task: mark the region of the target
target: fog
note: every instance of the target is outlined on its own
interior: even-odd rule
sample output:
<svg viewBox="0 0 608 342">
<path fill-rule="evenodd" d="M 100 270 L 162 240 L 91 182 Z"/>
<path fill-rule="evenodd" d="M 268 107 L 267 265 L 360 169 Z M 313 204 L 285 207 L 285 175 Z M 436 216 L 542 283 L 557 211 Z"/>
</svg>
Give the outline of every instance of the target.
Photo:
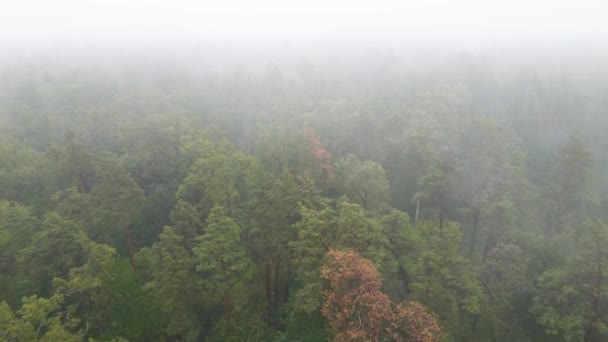
<svg viewBox="0 0 608 342">
<path fill-rule="evenodd" d="M 287 1 L 0 1 L 0 341 L 269 341 L 523 342 L 538 341 L 608 341 L 608 141 L 608 7 L 601 1 L 310 1 L 294 3 Z"/>
<path fill-rule="evenodd" d="M 453 60 L 464 56 L 488 60 L 499 66 L 527 65 L 533 68 L 558 68 L 566 72 L 604 63 L 608 47 L 608 26 L 605 22 L 606 5 L 601 1 L 585 1 L 574 3 L 570 1 L 394 1 L 309 1 L 293 4 L 281 1 L 233 1 L 211 2 L 187 1 L 80 1 L 62 0 L 49 2 L 27 1 L 7 1 L 0 3 L 0 61 L 21 63 L 46 60 L 74 64 L 137 61 L 150 61 L 194 65 L 260 65 L 298 60 L 329 61 L 359 65 L 370 59 L 414 59 L 415 63 L 436 61 L 440 59 Z"/>
<path fill-rule="evenodd" d="M 478 0 L 454 1 L 441 0 L 423 1 L 307 1 L 293 4 L 277 0 L 208 2 L 192 1 L 91 1 L 61 0 L 49 2 L 26 0 L 22 1 L 4 1 L 0 6 L 0 41 L 4 44 L 10 43 L 32 46 L 53 46 L 57 44 L 88 44 L 97 43 L 131 45 L 169 43 L 216 43 L 242 45 L 277 43 L 346 42 L 360 44 L 400 44 L 407 43 L 430 44 L 447 44 L 474 49 L 501 44 L 537 44 L 541 45 L 568 44 L 575 42 L 600 43 L 607 38 L 608 28 L 605 22 L 605 3 L 601 1 L 487 1 Z"/>
</svg>

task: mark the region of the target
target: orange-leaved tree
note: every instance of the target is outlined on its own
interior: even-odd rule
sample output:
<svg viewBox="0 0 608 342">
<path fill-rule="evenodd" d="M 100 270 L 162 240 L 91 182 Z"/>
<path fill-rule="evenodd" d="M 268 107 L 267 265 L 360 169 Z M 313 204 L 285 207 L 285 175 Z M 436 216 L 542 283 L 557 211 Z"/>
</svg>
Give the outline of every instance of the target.
<svg viewBox="0 0 608 342">
<path fill-rule="evenodd" d="M 389 327 L 389 334 L 391 339 L 401 342 L 432 342 L 440 340 L 443 335 L 439 323 L 434 314 L 430 313 L 426 307 L 420 302 L 411 301 L 402 303 L 395 308 L 394 315 Z"/>
<path fill-rule="evenodd" d="M 327 261 L 321 269 L 321 277 L 329 282 L 329 289 L 325 291 L 325 299 L 321 312 L 328 321 L 334 334 L 334 341 L 378 341 L 382 340 L 428 342 L 437 341 L 441 336 L 441 328 L 433 315 L 427 312 L 425 307 L 419 303 L 413 302 L 396 305 L 382 291 L 382 283 L 380 275 L 376 268 L 370 260 L 358 256 L 355 252 L 330 249 L 327 255 Z"/>
</svg>

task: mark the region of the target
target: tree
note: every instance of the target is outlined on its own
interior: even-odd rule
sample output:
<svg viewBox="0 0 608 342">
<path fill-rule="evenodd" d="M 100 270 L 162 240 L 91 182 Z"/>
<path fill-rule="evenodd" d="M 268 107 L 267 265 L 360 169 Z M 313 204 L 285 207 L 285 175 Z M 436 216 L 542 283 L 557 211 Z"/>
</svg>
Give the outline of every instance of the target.
<svg viewBox="0 0 608 342">
<path fill-rule="evenodd" d="M 0 300 L 4 300 L 12 305 L 16 305 L 22 294 L 18 285 L 20 276 L 19 268 L 17 264 L 17 258 L 19 254 L 31 241 L 41 228 L 42 224 L 34 215 L 32 209 L 17 203 L 4 200 L 0 200 Z"/>
<path fill-rule="evenodd" d="M 362 206 L 342 200 L 338 202 L 336 212 L 337 216 L 333 225 L 335 240 L 331 242 L 333 247 L 352 249 L 362 256 L 371 260 L 377 265 L 380 271 L 387 274 L 394 273 L 397 266 L 391 255 L 387 250 L 389 243 L 386 232 L 380 222 L 364 210 Z"/>
<path fill-rule="evenodd" d="M 434 159 L 428 168 L 425 174 L 418 179 L 417 190 L 413 197 L 413 201 L 416 206 L 414 217 L 414 224 L 417 224 L 421 215 L 421 206 L 424 204 L 435 210 L 426 217 L 429 218 L 438 217 L 441 225 L 443 224 L 443 217 L 451 191 L 451 179 L 445 162 L 440 160 Z"/>
<path fill-rule="evenodd" d="M 311 313 L 317 311 L 320 307 L 322 300 L 322 285 L 319 272 L 328 249 L 335 240 L 335 232 L 333 227 L 333 223 L 335 219 L 335 212 L 330 208 L 325 208 L 322 210 L 313 210 L 301 205 L 299 209 L 302 219 L 294 225 L 297 232 L 297 239 L 289 244 L 292 251 L 292 260 L 299 285 L 295 293 L 295 298 L 294 307 L 295 311 L 301 311 L 307 313 Z"/>
<path fill-rule="evenodd" d="M 331 162 L 332 155 L 322 145 L 318 136 L 314 130 L 310 128 L 304 129 L 304 134 L 310 147 L 310 152 L 314 166 L 314 172 L 315 178 L 320 185 L 325 189 L 334 181 L 334 168 Z"/>
<path fill-rule="evenodd" d="M 300 209 L 302 220 L 295 225 L 298 234 L 297 239 L 290 243 L 293 252 L 292 259 L 295 266 L 296 277 L 300 286 L 296 292 L 295 309 L 310 313 L 319 308 L 321 300 L 321 280 L 318 271 L 324 260 L 328 249 L 332 248 L 350 249 L 371 260 L 386 274 L 394 274 L 397 270 L 398 262 L 389 251 L 387 236 L 383 230 L 382 224 L 367 214 L 360 205 L 351 203 L 344 200 L 339 202 L 335 211 L 329 208 L 314 211 L 301 205 Z"/>
<path fill-rule="evenodd" d="M 491 250 L 481 267 L 479 274 L 479 278 L 486 291 L 488 299 L 487 307 L 483 309 L 483 315 L 481 319 L 488 322 L 491 335 L 498 338 L 502 337 L 511 340 L 522 338 L 526 335 L 525 326 L 528 316 L 528 304 L 533 291 L 533 277 L 530 271 L 530 256 L 517 245 L 511 242 L 501 241 Z"/>
<path fill-rule="evenodd" d="M 55 212 L 50 212 L 42 223 L 42 229 L 35 233 L 29 242 L 17 254 L 16 263 L 20 277 L 20 285 L 24 295 L 34 294 L 45 295 L 50 294 L 52 280 L 56 277 L 66 277 L 72 268 L 82 265 L 85 254 L 77 238 L 82 228 L 73 222 L 65 220 Z"/>
<path fill-rule="evenodd" d="M 581 230 L 582 236 L 576 237 L 570 233 L 566 233 L 562 240 L 562 251 L 571 251 L 572 253 L 563 264 L 548 269 L 539 276 L 536 281 L 537 290 L 529 310 L 536 316 L 538 322 L 549 336 L 560 336 L 566 341 L 603 341 L 608 335 L 608 329 L 605 322 L 608 318 L 608 308 L 605 302 L 608 287 L 605 277 L 608 260 L 606 256 L 605 247 L 608 242 L 608 225 L 597 221 L 587 221 Z"/>
<path fill-rule="evenodd" d="M 423 243 L 421 239 L 419 231 L 411 224 L 408 214 L 400 211 L 396 209 L 392 209 L 389 213 L 377 218 L 386 236 L 386 259 L 388 262 L 382 274 L 385 291 L 391 299 L 399 301 L 404 300 L 410 291 L 410 284 L 413 275 L 416 271 L 417 259 L 423 250 Z"/>
<path fill-rule="evenodd" d="M 51 196 L 51 197 L 55 204 L 55 210 L 63 217 L 67 219 L 78 223 L 84 227 L 90 232 L 93 233 L 92 221 L 95 219 L 93 214 L 94 208 L 91 202 L 91 193 L 83 193 L 78 191 L 77 187 L 73 186 L 66 189 L 58 191 Z"/>
<path fill-rule="evenodd" d="M 223 206 L 229 215 L 234 216 L 242 210 L 245 202 L 249 199 L 251 186 L 259 173 L 259 166 L 255 159 L 237 151 L 233 151 L 225 153 L 216 153 L 210 156 L 199 159 L 192 164 L 190 171 L 177 191 L 177 198 L 185 200 L 196 207 L 200 215 L 204 218 L 215 205 Z"/>
<path fill-rule="evenodd" d="M 99 161 L 98 182 L 93 188 L 91 192 L 91 203 L 95 206 L 94 219 L 96 228 L 92 236 L 102 241 L 110 242 L 115 236 L 115 232 L 120 231 L 124 232 L 127 250 L 133 271 L 136 270 L 135 254 L 131 234 L 130 225 L 135 219 L 145 199 L 143 191 L 135 181 L 117 164 L 115 160 L 109 158 Z"/>
<path fill-rule="evenodd" d="M 390 198 L 390 191 L 385 172 L 381 165 L 369 160 L 365 161 L 361 161 L 355 155 L 349 154 L 336 163 L 336 175 L 335 188 L 338 193 L 347 196 L 349 200 L 360 205 L 367 210 L 376 211 L 382 211 L 388 209 Z"/>
<path fill-rule="evenodd" d="M 368 260 L 360 257 L 352 251 L 341 251 L 331 249 L 327 255 L 328 259 L 321 269 L 321 277 L 328 281 L 329 285 L 326 291 L 322 311 L 333 331 L 335 341 L 380 341 L 384 340 L 401 341 L 423 341 L 428 342 L 437 341 L 442 337 L 441 328 L 433 315 L 428 313 L 426 309 L 422 304 L 414 302 L 405 303 L 395 306 L 381 290 L 382 286 L 380 275 L 372 263 Z"/>
<path fill-rule="evenodd" d="M 465 214 L 465 236 L 470 239 L 468 251 L 468 258 L 475 258 L 481 250 L 481 259 L 485 259 L 490 251 L 500 240 L 505 238 L 524 222 L 528 212 L 527 207 L 531 203 L 530 188 L 525 171 L 526 155 L 521 144 L 521 140 L 509 125 L 499 123 L 494 120 L 481 118 L 473 120 L 465 126 L 459 153 L 459 167 L 456 172 L 454 186 L 455 197 L 464 204 L 461 211 Z"/>
<path fill-rule="evenodd" d="M 195 263 L 190 252 L 183 247 L 183 237 L 175 233 L 173 229 L 167 226 L 160 235 L 160 240 L 150 248 L 145 248 L 139 251 L 138 255 L 144 265 L 143 270 L 148 274 L 149 280 L 144 287 L 146 291 L 160 299 L 164 311 L 168 317 L 168 324 L 166 328 L 167 335 L 187 341 L 196 341 L 201 332 L 200 323 L 196 314 L 195 309 L 201 298 L 200 284 L 195 275 Z"/>
<path fill-rule="evenodd" d="M 235 291 L 242 288 L 251 278 L 253 271 L 253 266 L 245 251 L 241 238 L 241 229 L 231 218 L 227 216 L 221 207 L 215 206 L 210 212 L 205 229 L 205 233 L 197 238 L 197 244 L 193 249 L 197 271 L 201 272 L 206 279 L 205 286 L 212 297 L 223 296 L 225 315 L 226 320 L 230 319 L 231 300 L 235 299 Z"/>
<path fill-rule="evenodd" d="M 444 326 L 449 327 L 451 332 L 455 332 L 458 327 L 463 327 L 463 320 L 467 317 L 474 317 L 479 314 L 485 299 L 484 292 L 472 268 L 467 259 L 460 255 L 460 248 L 462 240 L 462 233 L 456 223 L 448 222 L 442 227 L 438 226 L 436 222 L 424 221 L 419 223 L 417 227 L 420 231 L 423 242 L 411 283 L 411 299 L 421 301 L 433 311 L 437 312 Z"/>
<path fill-rule="evenodd" d="M 394 310 L 395 312 L 389 327 L 389 334 L 394 341 L 405 342 L 432 342 L 441 340 L 444 336 L 442 329 L 437 319 L 434 314 L 430 313 L 424 305 L 418 302 L 405 302 L 398 305 Z"/>
<path fill-rule="evenodd" d="M 48 159 L 44 154 L 17 144 L 6 142 L 0 142 L 0 198 L 2 198 L 34 205 L 42 205 L 47 198 L 46 197 L 55 187 L 51 165 Z"/>
<path fill-rule="evenodd" d="M 56 163 L 58 180 L 61 188 L 65 188 L 68 184 L 76 187 L 79 192 L 87 192 L 91 190 L 96 180 L 96 170 L 94 162 L 94 158 L 87 148 L 76 136 L 73 132 L 69 132 L 66 136 L 64 142 L 60 145 L 49 149 L 48 153 L 50 160 Z"/>
<path fill-rule="evenodd" d="M 82 341 L 85 335 L 81 332 L 72 333 L 64 328 L 71 326 L 69 322 L 56 313 L 61 306 L 63 299 L 60 295 L 54 295 L 48 299 L 40 298 L 36 296 L 24 297 L 22 307 L 14 314 L 5 302 L 0 302 L 0 337 L 6 341 L 31 341 L 35 340 L 46 341 L 58 341 L 75 342 Z"/>
<path fill-rule="evenodd" d="M 392 317 L 392 309 L 390 300 L 381 290 L 382 285 L 379 274 L 371 261 L 358 257 L 356 253 L 331 250 L 327 253 L 328 261 L 320 270 L 321 277 L 329 282 L 329 288 L 324 295 L 325 299 L 321 310 L 335 334 L 334 341 L 366 340 L 379 341 L 385 333 L 385 329 Z"/>
<path fill-rule="evenodd" d="M 102 313 L 103 330 L 99 336 L 102 341 L 112 337 L 121 336 L 131 341 L 139 339 L 153 339 L 162 337 L 165 333 L 164 326 L 165 318 L 161 304 L 162 299 L 144 292 L 139 273 L 132 272 L 129 259 L 122 258 L 113 260 L 105 266 L 102 279 L 102 288 L 107 300 L 101 309 Z"/>
<path fill-rule="evenodd" d="M 584 208 L 586 187 L 590 179 L 592 163 L 592 155 L 583 142 L 576 134 L 570 134 L 569 138 L 565 145 L 560 149 L 557 159 L 548 174 L 548 181 L 545 189 L 548 208 L 548 229 L 551 234 L 559 233 L 565 229 L 571 229 L 575 228 L 576 222 L 580 222 L 584 213 L 580 211 Z"/>
<path fill-rule="evenodd" d="M 325 206 L 325 200 L 320 196 L 320 192 L 315 186 L 314 180 L 309 175 L 298 175 L 288 171 L 284 171 L 275 177 L 266 179 L 253 194 L 252 200 L 248 203 L 244 227 L 248 227 L 244 232 L 248 242 L 247 246 L 251 252 L 253 261 L 260 264 L 260 269 L 264 271 L 265 287 L 269 314 L 272 320 L 276 320 L 282 305 L 287 302 L 289 296 L 292 277 L 291 263 L 292 259 L 290 245 L 297 237 L 295 224 L 303 218 L 299 209 L 302 204 L 311 208 L 319 208 Z M 274 268 L 274 287 L 272 283 L 272 274 Z"/>
<path fill-rule="evenodd" d="M 96 243 L 88 238 L 84 232 L 75 233 L 76 243 L 80 245 L 84 255 L 84 264 L 71 269 L 67 277 L 57 277 L 53 279 L 53 286 L 56 293 L 61 295 L 63 299 L 63 310 L 66 317 L 71 317 L 72 325 L 87 334 L 98 334 L 103 328 L 104 308 L 110 304 L 109 296 L 104 285 L 108 265 L 115 256 L 115 250 L 108 246 Z"/>
<path fill-rule="evenodd" d="M 216 342 L 230 342 L 253 341 L 264 341 L 272 339 L 273 337 L 272 331 L 261 316 L 253 313 L 236 315 L 229 320 L 222 319 L 217 322 L 214 328 L 213 334 L 206 338 L 207 341 Z"/>
<path fill-rule="evenodd" d="M 176 204 L 174 209 L 171 212 L 170 217 L 172 226 L 176 233 L 184 237 L 184 247 L 190 251 L 193 247 L 195 238 L 200 235 L 203 226 L 195 207 L 185 201 L 180 199 Z"/>
<path fill-rule="evenodd" d="M 311 176 L 318 175 L 319 169 L 314 169 L 320 165 L 315 165 L 312 142 L 308 141 L 306 135 L 294 129 L 290 129 L 282 127 L 267 127 L 263 126 L 258 129 L 256 141 L 254 147 L 254 155 L 264 169 L 274 175 L 280 175 L 287 172 L 297 175 L 302 175 L 308 172 Z M 321 157 L 324 161 L 328 161 L 328 157 L 323 151 L 319 141 L 316 147 L 317 157 Z"/>
</svg>

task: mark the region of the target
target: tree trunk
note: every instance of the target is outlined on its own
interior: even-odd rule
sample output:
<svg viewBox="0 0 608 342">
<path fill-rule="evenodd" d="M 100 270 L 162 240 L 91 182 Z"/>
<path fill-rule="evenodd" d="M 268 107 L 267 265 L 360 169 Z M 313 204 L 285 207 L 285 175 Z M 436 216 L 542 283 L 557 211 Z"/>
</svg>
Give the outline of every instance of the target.
<svg viewBox="0 0 608 342">
<path fill-rule="evenodd" d="M 478 209 L 474 209 L 473 225 L 473 229 L 472 233 L 471 242 L 469 249 L 469 258 L 470 260 L 473 256 L 475 247 L 477 243 L 477 233 L 478 235 L 479 224 L 480 214 Z"/>
<path fill-rule="evenodd" d="M 270 281 L 271 275 L 271 271 L 270 264 L 271 263 L 267 262 L 265 268 L 265 283 L 267 300 L 268 308 L 268 312 L 269 318 L 271 317 L 272 309 L 271 287 Z"/>
<path fill-rule="evenodd" d="M 476 333 L 479 319 L 479 315 L 476 315 L 473 317 L 471 330 L 474 335 Z"/>
<path fill-rule="evenodd" d="M 284 301 L 282 302 L 287 303 L 289 300 L 289 285 L 291 273 L 290 269 L 290 265 L 289 258 L 286 264 L 286 277 L 284 291 Z"/>
<path fill-rule="evenodd" d="M 279 287 L 280 275 L 280 271 L 281 257 L 277 255 L 275 267 L 274 292 L 274 306 L 275 312 L 277 312 L 279 307 L 279 293 L 280 285 Z"/>
<path fill-rule="evenodd" d="M 497 238 L 496 233 L 492 232 L 491 232 L 488 237 L 482 253 L 482 260 L 485 261 L 491 249 L 495 247 L 498 239 Z"/>
<path fill-rule="evenodd" d="M 229 293 L 227 289 L 224 292 L 224 304 L 225 314 L 225 318 L 228 322 L 230 319 L 230 302 Z"/>
<path fill-rule="evenodd" d="M 416 207 L 414 219 L 414 225 L 415 227 L 418 222 L 419 218 L 420 206 L 420 201 L 419 198 L 416 202 Z"/>
<path fill-rule="evenodd" d="M 136 272 L 136 268 L 135 257 L 131 239 L 130 228 L 128 224 L 125 229 L 127 237 L 127 244 L 131 267 L 133 272 Z"/>
</svg>

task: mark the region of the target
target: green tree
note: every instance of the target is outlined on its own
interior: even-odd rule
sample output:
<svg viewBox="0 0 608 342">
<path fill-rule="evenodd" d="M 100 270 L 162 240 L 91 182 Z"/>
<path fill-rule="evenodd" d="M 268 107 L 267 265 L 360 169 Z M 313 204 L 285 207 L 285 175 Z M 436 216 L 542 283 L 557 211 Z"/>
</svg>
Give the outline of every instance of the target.
<svg viewBox="0 0 608 342">
<path fill-rule="evenodd" d="M 172 226 L 176 233 L 184 237 L 184 247 L 189 250 L 193 248 L 195 238 L 200 235 L 203 226 L 195 207 L 185 201 L 180 199 L 176 204 L 174 209 L 171 212 L 170 217 Z"/>
<path fill-rule="evenodd" d="M 82 341 L 84 336 L 82 332 L 73 333 L 65 329 L 71 323 L 65 321 L 61 316 L 56 314 L 62 304 L 63 298 L 57 294 L 48 299 L 40 298 L 36 296 L 24 297 L 22 307 L 14 314 L 5 302 L 0 302 L 0 337 L 6 341 L 32 341 L 36 340 L 45 341 L 58 341 L 75 342 Z"/>
<path fill-rule="evenodd" d="M 419 231 L 411 224 L 408 214 L 400 211 L 396 209 L 392 209 L 389 213 L 377 218 L 382 227 L 387 240 L 386 249 L 387 254 L 386 259 L 390 261 L 383 274 L 384 291 L 388 294 L 391 299 L 395 301 L 401 301 L 405 300 L 411 288 L 409 288 L 412 275 L 415 273 L 418 255 L 423 252 L 422 242 Z"/>
<path fill-rule="evenodd" d="M 255 192 L 252 199 L 248 204 L 245 221 L 246 230 L 244 235 L 248 238 L 248 245 L 251 252 L 253 261 L 260 265 L 259 269 L 264 272 L 266 298 L 270 316 L 274 321 L 280 313 L 281 306 L 287 301 L 292 280 L 291 259 L 289 244 L 296 239 L 296 231 L 293 225 L 302 219 L 298 208 L 300 204 L 315 208 L 323 206 L 324 201 L 312 178 L 307 175 L 298 175 L 289 171 L 285 171 L 273 178 L 266 178 Z"/>
<path fill-rule="evenodd" d="M 190 171 L 177 191 L 177 198 L 185 200 L 195 206 L 202 217 L 206 217 L 211 209 L 216 205 L 222 205 L 230 216 L 234 216 L 242 210 L 245 202 L 250 198 L 250 187 L 254 182 L 259 171 L 258 163 L 255 159 L 237 151 L 232 151 L 227 153 L 216 153 L 208 157 L 199 159 L 192 164 Z"/>
<path fill-rule="evenodd" d="M 196 306 L 201 300 L 200 280 L 195 277 L 195 262 L 190 252 L 183 247 L 183 237 L 175 233 L 173 228 L 167 226 L 159 236 L 160 240 L 150 248 L 145 248 L 139 251 L 138 256 L 142 260 L 144 273 L 148 273 L 149 280 L 145 285 L 146 291 L 160 300 L 163 310 L 168 317 L 168 324 L 166 330 L 168 336 L 186 341 L 196 341 L 201 332 L 200 322 L 196 314 Z"/>
<path fill-rule="evenodd" d="M 54 179 L 51 170 L 51 164 L 44 154 L 34 150 L 26 148 L 20 145 L 8 142 L 0 142 L 0 198 L 7 199 L 34 205 L 44 205 L 49 193 L 55 189 Z"/>
<path fill-rule="evenodd" d="M 114 259 L 105 266 L 102 288 L 108 299 L 102 309 L 103 330 L 99 338 L 103 340 L 117 336 L 121 336 L 129 340 L 150 339 L 160 338 L 165 332 L 163 328 L 164 317 L 161 305 L 162 299 L 145 293 L 138 273 L 133 273 L 128 259 Z"/>
<path fill-rule="evenodd" d="M 463 225 L 465 236 L 469 239 L 468 258 L 474 258 L 480 253 L 483 260 L 492 248 L 502 239 L 509 236 L 518 226 L 522 226 L 527 213 L 527 208 L 531 202 L 530 190 L 525 171 L 526 155 L 521 145 L 521 140 L 508 125 L 499 123 L 491 119 L 475 119 L 467 125 L 462 135 L 459 158 L 460 166 L 456 172 L 454 186 L 455 196 L 464 203 L 463 211 L 467 225 Z"/>
<path fill-rule="evenodd" d="M 490 336 L 499 340 L 519 340 L 524 339 L 528 333 L 525 329 L 529 315 L 527 311 L 530 298 L 533 292 L 533 277 L 530 271 L 530 256 L 515 243 L 503 241 L 497 244 L 489 253 L 480 269 L 479 278 L 485 289 L 488 299 L 487 306 L 483 308 L 481 320 L 487 322 Z"/>
<path fill-rule="evenodd" d="M 295 311 L 301 311 L 309 314 L 314 312 L 320 308 L 322 297 L 322 283 L 319 276 L 319 270 L 322 264 L 327 251 L 331 244 L 336 239 L 333 224 L 335 220 L 335 212 L 330 208 L 325 208 L 322 210 L 314 210 L 301 205 L 299 209 L 302 219 L 294 225 L 297 232 L 297 239 L 293 241 L 289 244 L 293 252 L 293 257 L 292 261 L 295 271 L 298 284 L 295 296 L 294 307 Z"/>
<path fill-rule="evenodd" d="M 444 160 L 433 159 L 425 174 L 418 179 L 417 190 L 412 199 L 416 207 L 415 209 L 414 220 L 415 225 L 421 219 L 422 205 L 429 207 L 429 211 L 425 217 L 428 218 L 438 217 L 441 225 L 443 224 L 444 215 L 449 201 L 452 190 L 451 185 L 452 181 L 448 166 Z"/>
<path fill-rule="evenodd" d="M 548 207 L 547 218 L 549 233 L 557 233 L 567 229 L 574 229 L 577 222 L 583 219 L 584 212 L 581 211 L 584 207 L 586 200 L 585 195 L 591 175 L 592 165 L 592 155 L 583 142 L 577 135 L 571 134 L 567 142 L 560 150 L 555 163 L 547 175 L 547 183 L 545 187 L 546 198 Z"/>
<path fill-rule="evenodd" d="M 104 280 L 108 278 L 107 267 L 114 259 L 116 253 L 114 249 L 106 245 L 99 244 L 88 238 L 84 232 L 75 233 L 75 241 L 82 249 L 84 262 L 81 266 L 73 267 L 66 278 L 57 277 L 53 279 L 54 292 L 61 295 L 63 299 L 62 310 L 66 316 L 71 318 L 71 324 L 89 336 L 99 334 L 103 327 L 104 310 L 110 303 L 109 293 L 107 293 Z"/>
<path fill-rule="evenodd" d="M 145 198 L 143 191 L 139 186 L 120 166 L 115 160 L 111 158 L 99 160 L 98 174 L 97 172 L 98 181 L 91 191 L 91 203 L 95 209 L 93 215 L 94 221 L 93 223 L 94 227 L 91 235 L 98 240 L 106 242 L 113 241 L 126 241 L 126 247 L 132 262 L 133 268 L 135 268 L 134 250 L 132 244 L 130 226 L 138 215 Z M 123 236 L 117 236 L 121 232 Z M 113 245 L 120 245 L 118 242 Z"/>
<path fill-rule="evenodd" d="M 18 254 L 29 244 L 42 227 L 42 223 L 34 216 L 30 208 L 17 203 L 4 200 L 0 200 L 0 300 L 4 300 L 12 305 L 16 305 L 22 294 L 19 285 L 18 287 L 20 273 L 17 263 Z"/>
<path fill-rule="evenodd" d="M 367 210 L 376 211 L 382 211 L 387 209 L 390 203 L 390 190 L 385 171 L 382 166 L 370 160 L 364 161 L 359 160 L 355 155 L 349 154 L 336 163 L 336 174 L 335 189 L 339 194 L 348 196 L 349 200 L 360 205 Z"/>
<path fill-rule="evenodd" d="M 54 277 L 67 277 L 72 268 L 82 265 L 85 254 L 77 238 L 83 228 L 73 222 L 66 220 L 56 213 L 51 211 L 42 223 L 42 227 L 22 249 L 18 251 L 16 263 L 20 277 L 19 285 L 24 294 L 31 294 L 48 295 L 51 291 L 51 283 Z"/>
<path fill-rule="evenodd" d="M 561 338 L 566 341 L 603 341 L 608 335 L 608 328 L 605 323 L 608 318 L 608 308 L 605 303 L 606 295 L 608 288 L 605 278 L 607 262 L 605 247 L 608 242 L 608 225 L 595 221 L 588 221 L 584 225 L 580 236 L 576 237 L 571 233 L 563 233 L 562 251 L 571 251 L 564 264 L 548 269 L 541 274 L 536 281 L 537 290 L 532 303 L 530 310 L 537 318 L 538 323 L 543 327 L 548 335 Z"/>
<path fill-rule="evenodd" d="M 47 153 L 51 161 L 56 165 L 57 175 L 57 180 L 61 188 L 65 188 L 72 185 L 76 187 L 79 192 L 87 192 L 91 190 L 96 180 L 96 176 L 95 159 L 93 155 L 89 150 L 76 136 L 73 132 L 69 132 L 66 136 L 62 144 L 57 146 L 52 146 Z"/>
<path fill-rule="evenodd" d="M 225 314 L 225 319 L 230 320 L 231 301 L 237 299 L 238 292 L 245 292 L 244 288 L 251 279 L 253 273 L 252 264 L 245 251 L 241 238 L 241 230 L 234 220 L 227 216 L 221 207 L 215 206 L 210 212 L 203 234 L 197 238 L 197 244 L 193 249 L 197 271 L 202 272 L 206 280 L 205 285 L 209 295 L 216 298 L 223 297 Z"/>
<path fill-rule="evenodd" d="M 323 263 L 327 251 L 330 247 L 353 250 L 371 260 L 387 275 L 396 273 L 399 266 L 398 261 L 390 251 L 387 235 L 382 224 L 377 220 L 367 214 L 360 205 L 340 200 L 335 211 L 329 208 L 314 211 L 301 205 L 300 210 L 303 219 L 295 225 L 299 237 L 290 244 L 293 252 L 292 256 L 299 287 L 295 295 L 295 309 L 310 313 L 315 311 L 320 305 L 322 283 L 319 274 L 319 269 Z"/>
<path fill-rule="evenodd" d="M 472 268 L 467 259 L 460 255 L 460 250 L 462 239 L 462 233 L 458 225 L 453 222 L 447 222 L 442 228 L 432 221 L 422 221 L 416 226 L 420 231 L 423 243 L 422 252 L 418 257 L 416 270 L 412 277 L 410 288 L 412 292 L 410 298 L 420 301 L 429 307 L 433 312 L 437 312 L 448 333 L 457 336 L 463 334 L 462 339 L 470 333 L 466 328 L 467 317 L 471 318 L 479 314 L 485 299 L 484 292 Z"/>
</svg>

